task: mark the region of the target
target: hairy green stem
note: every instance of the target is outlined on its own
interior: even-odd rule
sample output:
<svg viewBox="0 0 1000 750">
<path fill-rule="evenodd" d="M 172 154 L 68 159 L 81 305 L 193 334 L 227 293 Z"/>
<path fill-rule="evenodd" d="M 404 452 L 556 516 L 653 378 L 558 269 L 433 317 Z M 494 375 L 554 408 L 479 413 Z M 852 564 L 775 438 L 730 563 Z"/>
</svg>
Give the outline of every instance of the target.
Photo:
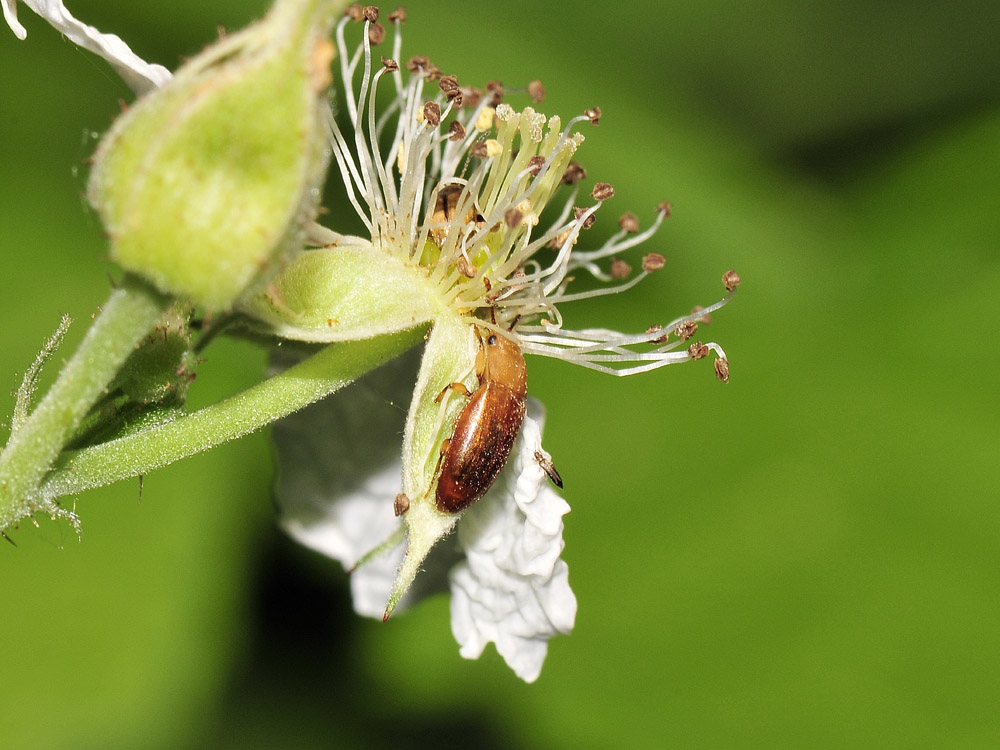
<svg viewBox="0 0 1000 750">
<path fill-rule="evenodd" d="M 255 431 L 336 391 L 419 342 L 423 333 L 422 329 L 359 341 L 329 345 L 302 362 L 232 397 L 176 420 L 80 451 L 47 478 L 39 490 L 39 496 L 48 501 L 140 475 Z"/>
<path fill-rule="evenodd" d="M 55 382 L 34 411 L 18 420 L 7 444 L 0 456 L 0 529 L 5 528 L 41 509 L 36 491 L 60 454 L 65 444 L 95 401 L 99 399 L 125 360 L 155 324 L 172 300 L 140 280 L 128 276 L 120 287 L 114 291 L 77 350 L 64 367 Z"/>
</svg>

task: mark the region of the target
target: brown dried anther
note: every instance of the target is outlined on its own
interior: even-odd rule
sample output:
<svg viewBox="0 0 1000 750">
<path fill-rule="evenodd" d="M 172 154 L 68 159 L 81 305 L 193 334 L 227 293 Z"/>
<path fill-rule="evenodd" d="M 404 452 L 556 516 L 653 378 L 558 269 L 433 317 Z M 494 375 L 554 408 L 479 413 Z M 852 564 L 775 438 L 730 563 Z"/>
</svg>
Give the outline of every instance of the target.
<svg viewBox="0 0 1000 750">
<path fill-rule="evenodd" d="M 420 70 L 426 70 L 429 65 L 429 61 L 427 57 L 422 55 L 418 55 L 410 58 L 406 64 L 406 68 L 409 72 L 414 73 L 418 72 Z"/>
<path fill-rule="evenodd" d="M 591 212 L 583 221 L 582 229 L 588 229 L 592 227 L 596 221 L 596 213 Z M 574 215 L 576 220 L 579 221 L 588 210 L 580 207 L 574 207 Z"/>
<path fill-rule="evenodd" d="M 365 20 L 371 23 L 377 22 L 379 15 L 379 7 L 370 5 L 368 6 L 364 6 L 362 13 Z"/>
<path fill-rule="evenodd" d="M 684 341 L 685 341 L 692 337 L 698 328 L 698 324 L 692 321 L 687 321 L 677 326 L 674 332 L 677 337 Z"/>
<path fill-rule="evenodd" d="M 545 165 L 546 159 L 540 156 L 534 156 L 529 159 L 527 167 L 531 175 L 537 177 L 540 173 L 543 166 Z"/>
<path fill-rule="evenodd" d="M 424 121 L 431 127 L 436 127 L 440 124 L 441 114 L 440 106 L 437 102 L 429 101 L 424 104 L 423 113 Z"/>
<path fill-rule="evenodd" d="M 614 196 L 615 192 L 613 186 L 609 183 L 603 182 L 599 182 L 595 184 L 590 196 L 599 201 L 604 201 L 609 199 Z"/>
<path fill-rule="evenodd" d="M 463 92 L 466 105 L 473 108 L 477 106 L 483 97 L 483 90 L 473 87 L 464 90 Z"/>
<path fill-rule="evenodd" d="M 664 334 L 650 340 L 649 343 L 656 344 L 666 344 L 669 338 L 669 334 L 665 333 Z M 663 331 L 663 326 L 657 324 L 646 329 L 645 333 L 649 335 Z"/>
<path fill-rule="evenodd" d="M 610 272 L 613 279 L 622 280 L 629 276 L 632 270 L 631 265 L 619 258 L 613 258 L 611 265 Z"/>
<path fill-rule="evenodd" d="M 504 92 L 504 88 L 502 83 L 498 81 L 489 81 L 485 87 L 487 93 L 491 95 L 489 104 L 494 107 L 498 106 L 503 100 Z"/>
<path fill-rule="evenodd" d="M 515 208 L 510 208 L 505 211 L 504 218 L 505 224 L 509 229 L 513 229 L 521 225 L 524 217 L 522 212 Z"/>
<path fill-rule="evenodd" d="M 488 158 L 488 150 L 484 141 L 477 141 L 470 149 L 470 153 L 473 157 L 483 159 Z"/>
<path fill-rule="evenodd" d="M 364 17 L 364 11 L 362 6 L 358 3 L 354 3 L 345 8 L 344 12 L 344 16 L 349 18 L 353 21 L 358 22 L 362 21 Z"/>
<path fill-rule="evenodd" d="M 672 204 L 668 201 L 664 201 L 659 204 L 656 209 L 658 213 L 662 214 L 664 218 L 668 218 L 671 216 L 672 208 Z"/>
<path fill-rule="evenodd" d="M 381 57 L 381 62 L 383 66 L 386 70 L 390 72 L 394 72 L 399 70 L 399 66 L 397 62 L 389 58 Z"/>
<path fill-rule="evenodd" d="M 741 282 L 739 275 L 733 270 L 729 270 L 723 275 L 722 279 L 728 293 L 729 292 L 733 291 Z"/>
<path fill-rule="evenodd" d="M 716 376 L 722 383 L 728 383 L 730 375 L 728 360 L 724 359 L 720 357 L 715 360 L 714 365 Z"/>
<path fill-rule="evenodd" d="M 638 219 L 633 213 L 628 212 L 621 216 L 618 223 L 620 228 L 627 233 L 637 233 L 639 230 L 639 224 Z"/>
<path fill-rule="evenodd" d="M 388 16 L 388 21 L 395 23 L 405 23 L 407 19 L 406 15 L 406 11 L 404 7 L 400 7 L 392 11 Z"/>
<path fill-rule="evenodd" d="M 642 258 L 642 268 L 647 274 L 662 269 L 665 265 L 665 258 L 663 255 L 656 253 L 650 253 Z"/>
<path fill-rule="evenodd" d="M 460 255 L 455 265 L 460 274 L 468 278 L 473 278 L 476 276 L 477 270 L 476 266 L 464 256 Z"/>
<path fill-rule="evenodd" d="M 401 516 L 407 512 L 410 506 L 410 498 L 404 493 L 399 493 L 395 498 L 393 508 L 395 517 Z"/>
<path fill-rule="evenodd" d="M 572 161 L 567 167 L 562 178 L 562 183 L 568 185 L 575 185 L 587 176 L 585 169 L 578 162 Z"/>
<path fill-rule="evenodd" d="M 590 120 L 591 124 L 597 126 L 602 115 L 602 110 L 598 107 L 593 107 L 585 110 L 584 115 Z"/>
<path fill-rule="evenodd" d="M 438 81 L 438 85 L 442 92 L 447 96 L 449 100 L 453 98 L 457 95 L 461 95 L 461 90 L 458 81 L 457 76 L 453 75 L 442 75 Z"/>
<path fill-rule="evenodd" d="M 385 40 L 386 34 L 385 28 L 379 23 L 375 22 L 375 23 L 370 24 L 368 33 L 369 41 L 372 46 L 378 46 Z"/>
<path fill-rule="evenodd" d="M 563 245 L 573 237 L 572 241 L 575 246 L 577 238 L 574 235 L 572 227 L 560 233 L 547 243 L 546 247 L 555 250 L 561 249 Z"/>
<path fill-rule="evenodd" d="M 545 91 L 541 81 L 535 80 L 530 82 L 527 88 L 528 93 L 533 102 L 538 103 L 543 103 L 545 96 Z"/>
<path fill-rule="evenodd" d="M 698 360 L 707 356 L 710 350 L 708 346 L 701 342 L 698 342 L 688 347 L 687 352 L 688 356 L 693 360 Z"/>
<path fill-rule="evenodd" d="M 698 322 L 704 325 L 708 325 L 711 324 L 711 314 L 706 314 L 697 318 Z M 696 314 L 702 311 L 705 308 L 702 306 L 695 306 L 691 311 L 692 315 Z"/>
<path fill-rule="evenodd" d="M 463 125 L 459 121 L 455 120 L 450 123 L 448 131 L 450 141 L 457 142 L 463 140 L 466 135 L 466 131 Z"/>
</svg>

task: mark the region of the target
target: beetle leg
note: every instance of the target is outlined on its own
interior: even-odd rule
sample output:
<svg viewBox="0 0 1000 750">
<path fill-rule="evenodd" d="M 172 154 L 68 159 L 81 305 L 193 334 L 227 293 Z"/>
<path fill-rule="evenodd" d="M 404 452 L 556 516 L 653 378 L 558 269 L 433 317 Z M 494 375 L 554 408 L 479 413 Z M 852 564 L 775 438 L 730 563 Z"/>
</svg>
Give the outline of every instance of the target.
<svg viewBox="0 0 1000 750">
<path fill-rule="evenodd" d="M 450 390 L 457 392 L 464 396 L 471 396 L 471 391 L 462 382 L 454 382 L 444 387 L 434 399 L 435 403 L 440 403 L 445 394 Z"/>
<path fill-rule="evenodd" d="M 563 482 L 561 477 L 550 459 L 546 458 L 540 451 L 535 451 L 534 458 L 551 481 L 559 488 L 563 489 Z"/>
</svg>

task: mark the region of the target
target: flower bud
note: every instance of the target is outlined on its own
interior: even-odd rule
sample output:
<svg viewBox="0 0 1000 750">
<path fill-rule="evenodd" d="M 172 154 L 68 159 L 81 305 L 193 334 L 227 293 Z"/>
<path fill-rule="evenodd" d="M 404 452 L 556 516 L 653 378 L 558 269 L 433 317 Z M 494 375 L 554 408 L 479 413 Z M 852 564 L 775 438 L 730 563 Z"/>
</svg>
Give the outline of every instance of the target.
<svg viewBox="0 0 1000 750">
<path fill-rule="evenodd" d="M 100 215 L 110 235 L 112 258 L 127 270 L 147 278 L 159 288 L 210 308 L 227 308 L 248 287 L 264 280 L 282 250 L 299 243 L 301 222 L 313 214 L 328 157 L 322 117 L 334 49 L 327 36 L 336 2 L 332 0 L 278 0 L 265 20 L 221 40 L 181 67 L 170 82 L 140 99 L 120 117 L 98 148 L 87 197 Z"/>
</svg>

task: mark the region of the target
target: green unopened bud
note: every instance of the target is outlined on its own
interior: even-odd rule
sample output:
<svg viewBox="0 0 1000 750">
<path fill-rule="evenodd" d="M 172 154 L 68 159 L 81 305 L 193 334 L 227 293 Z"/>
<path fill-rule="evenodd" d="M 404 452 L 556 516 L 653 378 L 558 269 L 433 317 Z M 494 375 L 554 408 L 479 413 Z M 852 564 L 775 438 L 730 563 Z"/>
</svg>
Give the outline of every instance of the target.
<svg viewBox="0 0 1000 750">
<path fill-rule="evenodd" d="M 264 279 L 282 250 L 298 243 L 301 224 L 314 213 L 328 156 L 322 116 L 334 48 L 327 36 L 339 0 L 279 0 L 264 20 L 211 46 L 178 70 L 172 81 L 138 101 L 116 123 L 98 148 L 89 187 L 89 200 L 99 212 L 110 235 L 112 258 L 125 268 L 149 279 L 160 289 L 212 308 L 228 308 L 246 288 Z"/>
<path fill-rule="evenodd" d="M 174 305 L 160 320 L 124 363 L 115 380 L 109 388 L 112 393 L 117 387 L 130 402 L 141 405 L 161 404 L 166 405 L 180 405 L 184 403 L 189 388 L 195 377 L 196 356 L 191 347 L 191 336 L 184 310 L 178 305 Z"/>
</svg>

